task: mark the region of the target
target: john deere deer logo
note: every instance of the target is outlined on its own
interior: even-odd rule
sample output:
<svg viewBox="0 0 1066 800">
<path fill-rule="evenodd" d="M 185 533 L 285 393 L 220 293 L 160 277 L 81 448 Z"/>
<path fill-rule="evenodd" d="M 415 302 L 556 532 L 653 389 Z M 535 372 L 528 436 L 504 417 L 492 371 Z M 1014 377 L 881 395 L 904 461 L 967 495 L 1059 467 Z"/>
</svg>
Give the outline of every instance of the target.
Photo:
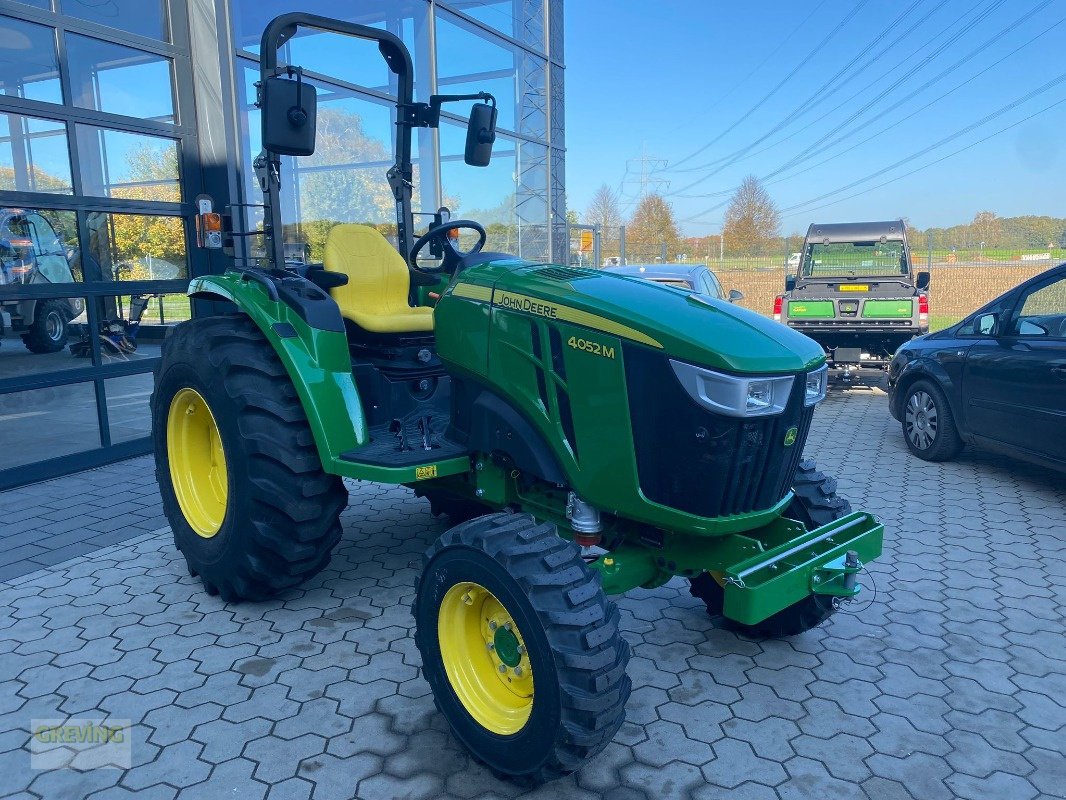
<svg viewBox="0 0 1066 800">
<path fill-rule="evenodd" d="M 789 447 L 793 445 L 797 439 L 798 433 L 797 427 L 793 426 L 786 431 L 783 442 L 785 447 Z"/>
</svg>

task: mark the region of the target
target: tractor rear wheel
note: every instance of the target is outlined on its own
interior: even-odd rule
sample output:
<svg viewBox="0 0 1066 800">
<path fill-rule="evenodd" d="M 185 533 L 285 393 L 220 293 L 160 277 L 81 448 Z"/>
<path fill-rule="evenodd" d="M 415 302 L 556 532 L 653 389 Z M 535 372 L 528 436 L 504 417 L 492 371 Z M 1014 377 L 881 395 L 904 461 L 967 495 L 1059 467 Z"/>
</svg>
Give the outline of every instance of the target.
<svg viewBox="0 0 1066 800">
<path fill-rule="evenodd" d="M 416 643 L 423 659 L 423 674 L 433 690 L 435 701 L 454 733 L 474 757 L 502 776 L 534 784 L 572 773 L 607 745 L 621 726 L 631 685 L 625 671 L 630 647 L 619 631 L 619 611 L 603 592 L 598 578 L 585 564 L 576 545 L 559 537 L 553 524 L 537 522 L 527 514 L 496 513 L 480 517 L 446 531 L 426 553 L 413 608 L 416 625 Z"/>
<path fill-rule="evenodd" d="M 324 473 L 307 419 L 289 376 L 269 342 L 247 316 L 237 315 L 199 319 L 177 325 L 164 342 L 160 369 L 152 399 L 156 473 L 166 514 L 177 546 L 186 559 L 191 574 L 200 576 L 207 591 L 228 601 L 264 599 L 304 581 L 325 567 L 341 534 L 340 514 L 349 499 L 341 478 Z"/>
<path fill-rule="evenodd" d="M 836 480 L 819 471 L 813 460 L 805 459 L 798 466 L 793 481 L 794 497 L 784 516 L 803 523 L 809 531 L 852 513 L 850 503 L 836 494 Z M 821 624 L 835 612 L 832 596 L 812 594 L 753 626 L 730 621 L 730 626 L 754 638 L 779 638 L 797 635 Z M 706 572 L 691 580 L 690 593 L 704 601 L 711 616 L 720 616 L 723 610 L 724 590 L 718 578 Z"/>
</svg>

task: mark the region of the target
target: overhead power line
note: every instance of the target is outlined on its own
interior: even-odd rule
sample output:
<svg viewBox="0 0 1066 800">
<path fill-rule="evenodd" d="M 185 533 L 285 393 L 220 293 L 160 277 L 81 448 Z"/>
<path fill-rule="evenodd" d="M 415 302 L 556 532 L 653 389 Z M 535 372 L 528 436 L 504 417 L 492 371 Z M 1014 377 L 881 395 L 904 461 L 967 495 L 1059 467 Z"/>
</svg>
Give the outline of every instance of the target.
<svg viewBox="0 0 1066 800">
<path fill-rule="evenodd" d="M 767 102 L 805 66 L 808 60 L 829 43 L 854 17 L 870 0 L 859 0 L 843 19 L 804 56 L 794 68 L 767 93 L 740 117 L 713 139 L 682 159 L 677 163 L 682 163 L 704 152 L 734 130 Z"/>
<path fill-rule="evenodd" d="M 896 38 L 871 55 L 870 50 L 890 32 L 898 26 L 922 1 L 915 0 L 872 39 L 860 48 L 859 53 L 807 97 L 788 112 L 766 133 L 737 150 L 724 156 L 702 164 L 678 169 L 679 162 L 669 168 L 669 172 L 698 172 L 713 168 L 726 162 L 733 163 L 776 133 L 794 124 L 799 119 L 808 114 L 835 92 L 864 72 L 883 55 L 936 13 L 949 1 L 941 0 L 910 26 L 897 34 Z M 867 60 L 861 66 L 854 67 L 865 55 Z M 795 134 L 791 134 L 780 141 L 785 141 Z M 832 87 L 839 80 L 839 86 Z"/>
<path fill-rule="evenodd" d="M 829 207 L 865 194 L 918 173 L 983 143 L 1036 117 L 1066 103 L 1065 97 L 974 142 L 914 169 L 876 185 L 863 190 L 825 204 L 789 213 L 787 209 L 782 213 L 781 217 L 795 216 L 802 214 L 808 214 L 814 211 Z"/>
<path fill-rule="evenodd" d="M 1066 81 L 1066 71 L 1021 97 L 1016 99 L 961 129 L 883 168 L 843 186 L 808 200 L 782 209 L 782 213 L 791 212 L 853 188 L 876 178 L 910 162 L 982 126 Z"/>
<path fill-rule="evenodd" d="M 963 136 L 1066 81 L 1065 72 L 1021 97 L 1017 98 L 980 119 L 888 166 L 844 186 L 819 196 L 783 209 L 782 214 L 790 212 L 848 190 L 874 179 Z M 725 200 L 684 219 L 680 222 L 693 222 L 727 205 L 729 201 Z"/>
<path fill-rule="evenodd" d="M 904 55 L 891 66 L 866 83 L 862 87 L 819 117 L 763 147 L 753 150 L 746 147 L 696 167 L 685 168 L 682 172 L 692 172 L 710 169 L 729 162 L 728 166 L 776 148 L 822 122 L 836 112 L 881 83 L 902 66 L 913 63 L 916 56 L 924 50 L 942 51 L 950 41 L 941 46 L 938 41 L 944 37 L 953 35 L 953 30 L 961 25 L 962 31 L 982 20 L 987 12 L 1006 0 L 979 0 L 974 5 L 948 25 L 942 27 L 938 33 Z M 915 28 L 928 20 L 944 3 L 939 3 L 900 36 L 890 42 L 888 49 L 895 49 L 899 42 L 911 34 Z M 779 132 L 809 113 L 810 107 L 796 113 L 793 109 L 776 127 Z M 993 4 L 967 23 L 967 17 L 979 9 L 986 2 Z M 674 195 L 688 197 L 706 197 L 719 196 L 720 191 L 706 194 L 690 195 Z M 749 144 L 754 145 L 760 144 L 776 131 L 772 131 Z M 834 93 L 829 93 L 820 98 L 814 106 L 821 104 Z M 844 81 L 839 88 L 853 80 L 857 73 Z M 907 75 L 894 79 L 898 83 L 906 79 Z M 883 52 L 878 52 L 878 61 Z"/>
<path fill-rule="evenodd" d="M 903 107 L 911 100 L 980 54 L 997 45 L 999 40 L 1049 5 L 1053 0 L 1044 0 L 1035 7 L 1015 20 L 1000 31 L 971 50 L 966 54 L 902 98 L 893 102 L 893 107 Z M 790 161 L 776 169 L 765 177 L 773 177 L 802 162 L 806 156 L 823 152 L 863 130 L 862 126 L 858 127 L 820 148 L 827 140 L 864 114 L 872 106 L 889 93 L 886 91 L 866 104 L 841 123 L 796 155 Z M 893 109 L 889 108 L 877 115 L 874 120 L 879 119 Z"/>
<path fill-rule="evenodd" d="M 839 124 L 815 143 L 770 174 L 775 175 L 785 169 L 800 163 L 806 155 L 810 153 L 814 146 L 822 142 L 848 125 L 901 86 L 903 82 L 924 69 L 951 45 L 965 34 L 968 28 L 984 20 L 1006 0 L 996 0 L 992 4 L 979 13 L 974 20 L 951 35 L 942 46 L 934 49 L 917 64 L 909 70 L 899 79 L 881 91 L 872 99 L 868 101 L 857 111 L 851 114 L 844 122 Z M 704 182 L 742 159 L 734 158 L 721 164 L 703 176 L 672 193 L 675 196 Z M 1045 0 L 1044 6 L 1052 1 Z"/>
<path fill-rule="evenodd" d="M 730 89 L 713 101 L 709 103 L 708 107 L 713 108 L 719 106 L 736 91 L 746 83 L 766 65 L 805 25 L 828 0 L 819 0 L 806 16 L 782 39 L 772 51 L 768 54 L 738 82 L 734 83 Z M 681 159 L 678 163 L 683 163 L 694 157 L 696 152 Z M 686 127 L 693 123 L 689 122 L 682 125 L 678 129 Z"/>
<path fill-rule="evenodd" d="M 937 104 L 1024 49 L 1050 33 L 1066 22 L 1066 16 L 1046 28 L 1036 35 L 1007 53 L 999 59 L 942 94 L 872 135 L 822 160 L 790 174 L 776 177 L 766 183 L 774 184 L 789 180 L 826 164 L 887 133 Z M 823 152 L 841 142 L 842 138 L 816 152 Z"/>
</svg>

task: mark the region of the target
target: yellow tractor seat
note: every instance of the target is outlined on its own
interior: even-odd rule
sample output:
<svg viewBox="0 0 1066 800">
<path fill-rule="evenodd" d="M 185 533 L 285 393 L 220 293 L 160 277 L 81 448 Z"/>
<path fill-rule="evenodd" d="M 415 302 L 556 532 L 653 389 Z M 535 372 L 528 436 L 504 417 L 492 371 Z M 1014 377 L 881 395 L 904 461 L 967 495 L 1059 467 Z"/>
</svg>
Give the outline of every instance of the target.
<svg viewBox="0 0 1066 800">
<path fill-rule="evenodd" d="M 330 289 L 330 294 L 337 303 L 343 316 L 364 330 L 376 333 L 428 332 L 433 330 L 433 309 L 426 307 L 410 307 L 408 299 L 410 280 L 409 269 L 403 258 L 376 229 L 361 224 L 338 224 L 330 230 L 325 247 L 324 266 L 325 271 L 348 275 L 348 284 Z"/>
</svg>

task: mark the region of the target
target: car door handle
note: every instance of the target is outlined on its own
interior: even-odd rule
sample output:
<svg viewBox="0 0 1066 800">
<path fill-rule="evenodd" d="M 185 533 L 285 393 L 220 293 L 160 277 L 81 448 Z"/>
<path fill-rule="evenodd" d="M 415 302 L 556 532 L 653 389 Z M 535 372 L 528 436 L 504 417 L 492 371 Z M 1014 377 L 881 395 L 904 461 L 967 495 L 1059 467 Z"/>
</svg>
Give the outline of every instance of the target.
<svg viewBox="0 0 1066 800">
<path fill-rule="evenodd" d="M 1052 367 L 1052 372 L 1058 377 L 1066 379 L 1066 365 L 1060 365 Z"/>
</svg>

